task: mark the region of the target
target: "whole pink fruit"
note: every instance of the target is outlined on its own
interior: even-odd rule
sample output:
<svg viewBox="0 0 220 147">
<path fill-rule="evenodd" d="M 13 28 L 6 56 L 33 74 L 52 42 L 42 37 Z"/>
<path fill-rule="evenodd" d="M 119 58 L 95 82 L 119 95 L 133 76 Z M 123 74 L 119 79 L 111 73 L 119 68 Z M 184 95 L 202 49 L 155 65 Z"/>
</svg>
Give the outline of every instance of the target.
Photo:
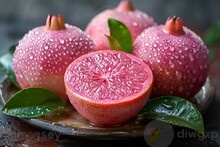
<svg viewBox="0 0 220 147">
<path fill-rule="evenodd" d="M 117 19 L 118 20 L 125 24 L 129 29 L 131 33 L 133 42 L 136 38 L 142 31 L 150 26 L 154 25 L 154 21 L 153 18 L 141 11 L 137 10 L 134 9 L 130 1 L 128 0 L 122 0 L 118 6 L 116 8 L 112 9 L 108 9 L 95 16 L 88 25 L 86 29 L 86 33 L 89 34 L 95 45 L 98 50 L 103 50 L 110 49 L 109 42 L 106 36 L 104 35 L 110 35 L 109 30 L 107 22 L 109 18 Z"/>
<path fill-rule="evenodd" d="M 195 95 L 201 88 L 204 84 L 208 75 L 209 63 L 209 56 L 207 48 L 199 36 L 187 28 L 183 27 L 181 18 L 174 17 L 168 19 L 165 25 L 161 25 L 152 27 L 147 29 L 142 33 L 138 36 L 134 44 L 133 53 L 136 56 L 140 58 L 151 67 L 155 79 L 154 83 L 153 92 L 154 96 L 168 95 L 172 95 L 179 96 L 184 98 L 189 99 Z"/>
<path fill-rule="evenodd" d="M 45 88 L 50 90 L 56 93 L 62 97 L 67 98 L 65 93 L 64 80 L 64 74 L 67 67 L 70 63 L 78 57 L 89 52 L 94 51 L 95 47 L 92 41 L 83 31 L 76 27 L 71 25 L 65 24 L 62 16 L 51 16 L 49 15 L 47 19 L 46 26 L 37 27 L 31 30 L 20 40 L 13 57 L 13 64 L 16 77 L 19 84 L 21 88 L 36 87 Z"/>
</svg>

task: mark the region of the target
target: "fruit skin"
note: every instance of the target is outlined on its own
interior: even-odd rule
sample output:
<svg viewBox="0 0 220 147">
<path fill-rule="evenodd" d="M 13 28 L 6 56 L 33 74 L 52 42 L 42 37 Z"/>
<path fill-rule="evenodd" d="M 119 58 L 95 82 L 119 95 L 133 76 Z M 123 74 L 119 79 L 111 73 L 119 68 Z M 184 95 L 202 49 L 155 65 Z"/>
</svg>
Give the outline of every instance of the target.
<svg viewBox="0 0 220 147">
<path fill-rule="evenodd" d="M 181 18 L 174 18 L 172 19 L 168 19 L 167 23 L 164 25 L 155 26 L 147 29 L 138 36 L 134 44 L 133 53 L 136 56 L 142 59 L 145 63 L 149 65 L 152 70 L 155 79 L 154 84 L 153 91 L 152 89 L 153 96 L 172 95 L 178 96 L 184 98 L 189 99 L 195 95 L 201 88 L 204 84 L 208 75 L 210 61 L 209 60 L 209 56 L 207 48 L 199 36 L 198 36 L 188 28 L 184 27 L 181 30 L 182 24 Z"/>
<path fill-rule="evenodd" d="M 61 28 L 57 25 L 57 18 L 61 18 L 54 16 L 48 20 L 53 21 L 49 23 L 53 29 L 51 31 L 49 26 L 48 28 L 48 24 L 44 26 L 37 27 L 31 30 L 20 40 L 13 57 L 13 65 L 15 73 L 16 78 L 21 88 L 37 87 L 44 88 L 48 89 L 56 93 L 65 99 L 68 99 L 66 93 L 65 95 L 65 90 L 63 77 L 66 69 L 69 64 L 78 57 L 82 55 L 90 52 L 95 50 L 95 47 L 92 41 L 83 31 L 76 27 L 71 25 L 65 24 L 65 28 L 63 28 L 64 24 Z"/>
<path fill-rule="evenodd" d="M 108 26 L 107 22 L 109 18 L 117 19 L 123 23 L 128 27 L 130 31 L 132 36 L 132 38 L 133 42 L 136 38 L 142 31 L 150 26 L 154 25 L 154 19 L 148 15 L 141 11 L 137 10 L 135 10 L 129 0 L 122 0 L 121 2 L 116 8 L 112 9 L 108 9 L 100 13 L 91 20 L 87 27 L 85 32 L 90 35 L 91 38 L 96 46 L 97 50 L 103 50 L 110 49 L 109 43 L 107 37 L 104 35 L 110 35 Z"/>
<path fill-rule="evenodd" d="M 151 92 L 152 87 L 153 83 L 153 77 L 152 72 L 148 65 L 144 63 L 138 58 L 130 54 L 124 53 L 126 52 L 107 50 L 99 51 L 84 55 L 80 57 L 71 63 L 68 67 L 64 76 L 65 82 L 66 92 L 69 98 L 71 103 L 78 112 L 92 123 L 98 126 L 110 126 L 119 125 L 124 123 L 136 115 L 143 108 L 146 103 Z M 77 65 L 84 59 L 88 59 L 89 57 L 93 57 L 99 54 L 104 54 L 102 53 L 118 54 L 125 55 L 131 57 L 133 61 L 137 62 L 148 72 L 148 76 L 147 80 L 143 83 L 143 89 L 139 92 L 135 94 L 124 97 L 117 99 L 112 100 L 109 98 L 102 100 L 91 97 L 86 96 L 86 93 L 80 93 L 76 91 L 73 83 L 76 82 L 73 78 L 71 73 L 75 72 L 74 68 L 78 68 Z M 97 80 L 97 71 L 92 70 L 88 70 L 89 73 L 95 73 L 95 80 Z M 109 65 L 104 63 L 102 64 L 107 66 Z M 100 76 L 103 77 L 102 73 Z M 87 70 L 83 70 L 84 72 Z M 73 80 L 74 82 L 70 81 Z M 114 86 L 114 85 L 108 84 Z M 94 65 L 89 65 L 92 66 Z M 113 74 L 108 74 L 111 75 Z"/>
</svg>

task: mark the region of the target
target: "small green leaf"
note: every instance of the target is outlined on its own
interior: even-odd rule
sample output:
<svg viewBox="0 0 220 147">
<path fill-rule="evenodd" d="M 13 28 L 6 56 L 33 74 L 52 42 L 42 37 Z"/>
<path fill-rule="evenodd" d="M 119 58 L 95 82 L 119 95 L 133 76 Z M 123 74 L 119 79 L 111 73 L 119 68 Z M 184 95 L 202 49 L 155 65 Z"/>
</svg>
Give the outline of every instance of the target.
<svg viewBox="0 0 220 147">
<path fill-rule="evenodd" d="M 11 55 L 13 55 L 16 49 L 17 44 L 13 45 L 8 49 L 8 50 Z"/>
<path fill-rule="evenodd" d="M 106 34 L 106 36 L 108 39 L 110 43 L 110 48 L 113 50 L 122 50 L 121 46 L 117 40 L 113 37 L 111 36 L 107 36 Z"/>
<path fill-rule="evenodd" d="M 0 57 L 0 66 L 5 73 L 16 87 L 20 88 L 20 87 L 16 79 L 13 68 L 13 62 L 12 64 L 13 57 L 11 53 L 7 53 L 3 55 Z"/>
<path fill-rule="evenodd" d="M 9 99 L 9 100 L 5 105 L 2 110 L 3 113 L 9 115 L 17 117 L 26 118 L 31 118 L 40 116 L 56 110 L 69 107 L 68 103 L 64 100 L 60 98 L 55 94 L 46 89 L 38 88 L 27 88 L 29 89 L 24 89 L 15 94 L 14 96 Z"/>
<path fill-rule="evenodd" d="M 206 45 L 212 45 L 218 43 L 220 43 L 220 21 L 217 22 L 210 27 L 206 32 L 203 38 Z"/>
<path fill-rule="evenodd" d="M 121 47 L 118 49 L 117 50 L 121 50 L 121 49 L 126 52 L 131 53 L 132 53 L 132 37 L 130 32 L 128 28 L 121 22 L 115 19 L 113 19 L 109 18 L 108 20 L 108 24 L 110 31 L 110 38 L 115 38 L 113 39 L 109 39 L 110 47 L 114 47 L 114 48 L 110 48 L 114 50 L 115 50 L 115 47 L 116 47 L 118 46 L 115 46 L 115 40 L 119 43 Z"/>
<path fill-rule="evenodd" d="M 175 125 L 184 127 L 192 129 L 197 131 L 200 133 L 204 134 L 204 128 L 203 119 L 200 113 L 196 107 L 190 102 L 184 99 L 178 97 L 172 96 L 164 96 L 162 97 L 156 98 L 149 101 L 139 115 L 148 118 L 154 119 L 168 123 Z"/>
</svg>

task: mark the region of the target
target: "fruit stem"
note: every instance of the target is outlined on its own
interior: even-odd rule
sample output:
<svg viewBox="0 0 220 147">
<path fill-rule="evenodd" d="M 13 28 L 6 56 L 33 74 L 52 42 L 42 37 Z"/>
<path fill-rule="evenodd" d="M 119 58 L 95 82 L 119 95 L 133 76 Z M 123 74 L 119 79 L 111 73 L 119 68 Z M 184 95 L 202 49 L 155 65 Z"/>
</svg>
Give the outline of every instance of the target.
<svg viewBox="0 0 220 147">
<path fill-rule="evenodd" d="M 117 11 L 134 11 L 135 10 L 131 2 L 129 1 L 131 0 L 121 0 L 121 1 L 117 7 L 116 8 Z"/>
<path fill-rule="evenodd" d="M 175 17 L 171 18 L 169 17 L 166 22 L 164 28 L 164 32 L 169 34 L 172 35 L 184 35 L 185 33 L 183 29 L 182 19 L 179 17 L 173 16 Z"/>
<path fill-rule="evenodd" d="M 62 16 L 60 15 L 56 16 L 52 16 L 49 14 L 46 21 L 46 30 L 54 30 L 52 31 L 57 30 L 65 30 L 66 29 L 65 26 L 64 20 Z"/>
</svg>

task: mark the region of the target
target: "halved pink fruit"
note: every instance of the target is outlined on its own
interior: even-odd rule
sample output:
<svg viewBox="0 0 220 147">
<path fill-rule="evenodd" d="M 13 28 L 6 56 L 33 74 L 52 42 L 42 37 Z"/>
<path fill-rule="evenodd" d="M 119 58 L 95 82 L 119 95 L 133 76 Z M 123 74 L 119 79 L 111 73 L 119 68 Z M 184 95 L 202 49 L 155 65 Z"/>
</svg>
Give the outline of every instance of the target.
<svg viewBox="0 0 220 147">
<path fill-rule="evenodd" d="M 138 58 L 130 54 L 121 51 L 103 50 L 84 55 L 78 58 L 69 65 L 65 73 L 64 79 L 65 83 L 66 91 L 71 103 L 78 112 L 92 123 L 97 125 L 108 126 L 121 124 L 127 121 L 133 117 L 143 108 L 147 101 L 150 94 L 152 88 L 153 78 L 152 72 L 148 65 L 147 65 Z"/>
</svg>

